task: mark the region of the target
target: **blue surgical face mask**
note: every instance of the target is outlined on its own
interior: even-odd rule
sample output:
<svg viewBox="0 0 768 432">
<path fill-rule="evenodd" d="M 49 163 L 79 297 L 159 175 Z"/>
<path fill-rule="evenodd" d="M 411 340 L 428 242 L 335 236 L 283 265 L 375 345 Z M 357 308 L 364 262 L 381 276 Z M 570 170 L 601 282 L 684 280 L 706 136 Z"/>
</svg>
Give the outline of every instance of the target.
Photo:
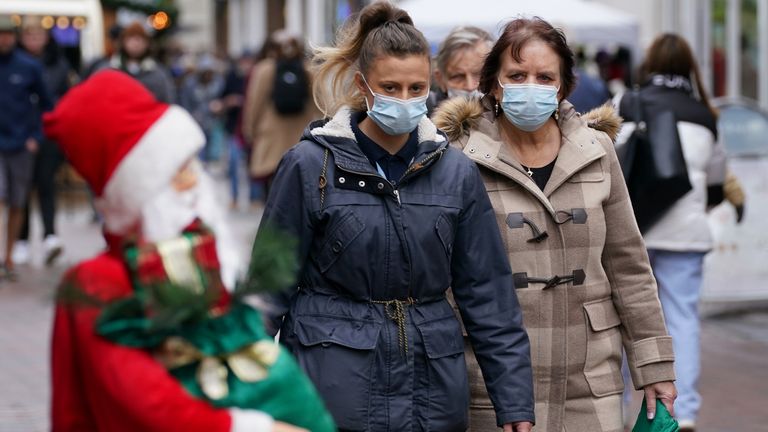
<svg viewBox="0 0 768 432">
<path fill-rule="evenodd" d="M 447 97 L 450 98 L 463 97 L 466 99 L 479 99 L 484 95 L 477 90 L 469 91 L 461 89 L 456 89 L 448 87 L 447 90 Z"/>
<path fill-rule="evenodd" d="M 374 98 L 373 107 L 369 106 L 367 98 L 366 99 L 367 114 L 386 134 L 395 136 L 409 133 L 415 130 L 422 118 L 427 112 L 426 102 L 428 94 L 423 96 L 405 100 L 374 93 L 363 76 L 363 80 Z"/>
<path fill-rule="evenodd" d="M 533 84 L 504 84 L 499 83 L 503 90 L 501 105 L 508 120 L 518 128 L 524 131 L 531 132 L 538 130 L 551 116 L 558 107 L 557 95 L 559 88 L 553 86 Z"/>
</svg>

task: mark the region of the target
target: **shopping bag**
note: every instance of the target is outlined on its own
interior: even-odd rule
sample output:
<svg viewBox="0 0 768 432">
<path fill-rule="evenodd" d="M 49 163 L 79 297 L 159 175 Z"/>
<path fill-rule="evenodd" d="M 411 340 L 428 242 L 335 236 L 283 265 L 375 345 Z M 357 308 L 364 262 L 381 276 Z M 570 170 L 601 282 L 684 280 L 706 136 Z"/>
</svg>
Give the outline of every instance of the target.
<svg viewBox="0 0 768 432">
<path fill-rule="evenodd" d="M 632 116 L 637 126 L 625 144 L 616 149 L 626 182 L 638 226 L 641 232 L 645 232 L 669 210 L 675 203 L 692 189 L 684 156 L 677 128 L 677 119 L 672 111 L 666 110 L 654 113 L 650 118 L 646 118 L 641 102 L 640 92 L 636 90 L 631 93 L 633 111 Z"/>
<path fill-rule="evenodd" d="M 656 399 L 656 412 L 653 420 L 648 420 L 647 417 L 646 403 L 644 401 L 632 432 L 677 432 L 679 429 L 678 422 L 671 416 L 669 412 L 660 400 Z"/>
</svg>

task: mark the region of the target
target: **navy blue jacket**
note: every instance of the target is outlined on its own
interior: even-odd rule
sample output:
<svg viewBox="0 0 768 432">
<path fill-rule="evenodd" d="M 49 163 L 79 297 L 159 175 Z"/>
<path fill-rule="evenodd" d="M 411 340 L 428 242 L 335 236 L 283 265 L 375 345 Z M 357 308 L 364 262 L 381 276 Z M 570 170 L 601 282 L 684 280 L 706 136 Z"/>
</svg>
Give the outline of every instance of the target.
<svg viewBox="0 0 768 432">
<path fill-rule="evenodd" d="M 532 378 L 528 337 L 522 326 L 521 312 L 494 213 L 475 164 L 449 145 L 426 117 L 419 125 L 417 155 L 396 188 L 379 174 L 359 148 L 350 125 L 350 110 L 343 109 L 331 120 L 311 123 L 300 143 L 284 156 L 273 182 L 262 223 L 280 227 L 298 237 L 301 268 L 298 287 L 268 299 L 275 333 L 279 325 L 282 338 L 316 385 L 341 429 L 359 431 L 464 431 L 467 426 L 469 395 L 460 323 L 444 295 L 451 286 L 483 374 L 500 423 L 534 420 Z M 328 157 L 325 193 L 318 188 L 326 153 Z"/>
<path fill-rule="evenodd" d="M 35 59 L 19 50 L 15 50 L 10 55 L 0 56 L 0 112 L 0 152 L 14 152 L 24 149 L 28 138 L 35 138 L 39 143 L 42 139 L 40 112 L 50 110 L 52 106 L 51 98 L 44 82 L 42 65 Z"/>
</svg>

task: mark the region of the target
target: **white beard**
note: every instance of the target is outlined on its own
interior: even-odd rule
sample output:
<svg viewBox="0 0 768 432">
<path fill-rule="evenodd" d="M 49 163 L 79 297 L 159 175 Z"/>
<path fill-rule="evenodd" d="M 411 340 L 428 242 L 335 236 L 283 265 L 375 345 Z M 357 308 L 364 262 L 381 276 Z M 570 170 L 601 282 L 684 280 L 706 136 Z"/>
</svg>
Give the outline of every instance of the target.
<svg viewBox="0 0 768 432">
<path fill-rule="evenodd" d="M 244 270 L 243 261 L 239 255 L 237 246 L 227 223 L 224 204 L 217 202 L 213 181 L 203 169 L 197 168 L 197 185 L 190 190 L 178 192 L 170 185 L 145 204 L 142 209 L 142 235 L 147 241 L 157 242 L 178 237 L 198 217 L 212 230 L 215 236 L 217 253 L 221 267 L 221 277 L 224 284 L 230 291 L 234 288 L 237 281 L 243 276 Z"/>
</svg>

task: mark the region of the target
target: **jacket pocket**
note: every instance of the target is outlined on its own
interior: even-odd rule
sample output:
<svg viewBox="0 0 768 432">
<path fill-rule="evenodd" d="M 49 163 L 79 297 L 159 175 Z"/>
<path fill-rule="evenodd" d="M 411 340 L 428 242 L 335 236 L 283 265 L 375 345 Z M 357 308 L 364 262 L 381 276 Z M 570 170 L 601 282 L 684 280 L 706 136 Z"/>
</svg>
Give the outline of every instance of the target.
<svg viewBox="0 0 768 432">
<path fill-rule="evenodd" d="M 293 331 L 301 345 L 295 352 L 297 359 L 316 387 L 340 428 L 355 430 L 368 430 L 368 420 L 371 416 L 369 409 L 375 352 L 381 328 L 381 323 L 342 317 L 309 315 L 295 317 Z"/>
<path fill-rule="evenodd" d="M 428 382 L 427 395 L 429 402 L 428 414 L 429 430 L 448 430 L 448 425 L 452 425 L 450 430 L 464 430 L 468 423 L 469 391 L 467 368 L 464 355 L 464 340 L 459 322 L 453 315 L 426 322 L 416 325 L 422 337 L 426 356 Z"/>
<path fill-rule="evenodd" d="M 437 219 L 435 229 L 438 237 L 446 253 L 449 263 L 451 259 L 454 237 L 454 229 L 448 218 L 444 214 L 440 214 Z"/>
<path fill-rule="evenodd" d="M 621 365 L 622 341 L 620 329 L 621 320 L 610 298 L 606 298 L 586 303 L 583 306 L 588 323 L 586 331 L 587 335 L 586 357 L 584 369 L 584 374 L 593 395 L 599 397 L 620 393 L 625 389 L 621 372 Z"/>
<path fill-rule="evenodd" d="M 321 272 L 325 273 L 337 260 L 343 253 L 346 249 L 364 229 L 366 225 L 351 211 L 341 217 L 341 218 L 329 231 L 323 244 L 319 251 L 315 260 Z"/>
</svg>

